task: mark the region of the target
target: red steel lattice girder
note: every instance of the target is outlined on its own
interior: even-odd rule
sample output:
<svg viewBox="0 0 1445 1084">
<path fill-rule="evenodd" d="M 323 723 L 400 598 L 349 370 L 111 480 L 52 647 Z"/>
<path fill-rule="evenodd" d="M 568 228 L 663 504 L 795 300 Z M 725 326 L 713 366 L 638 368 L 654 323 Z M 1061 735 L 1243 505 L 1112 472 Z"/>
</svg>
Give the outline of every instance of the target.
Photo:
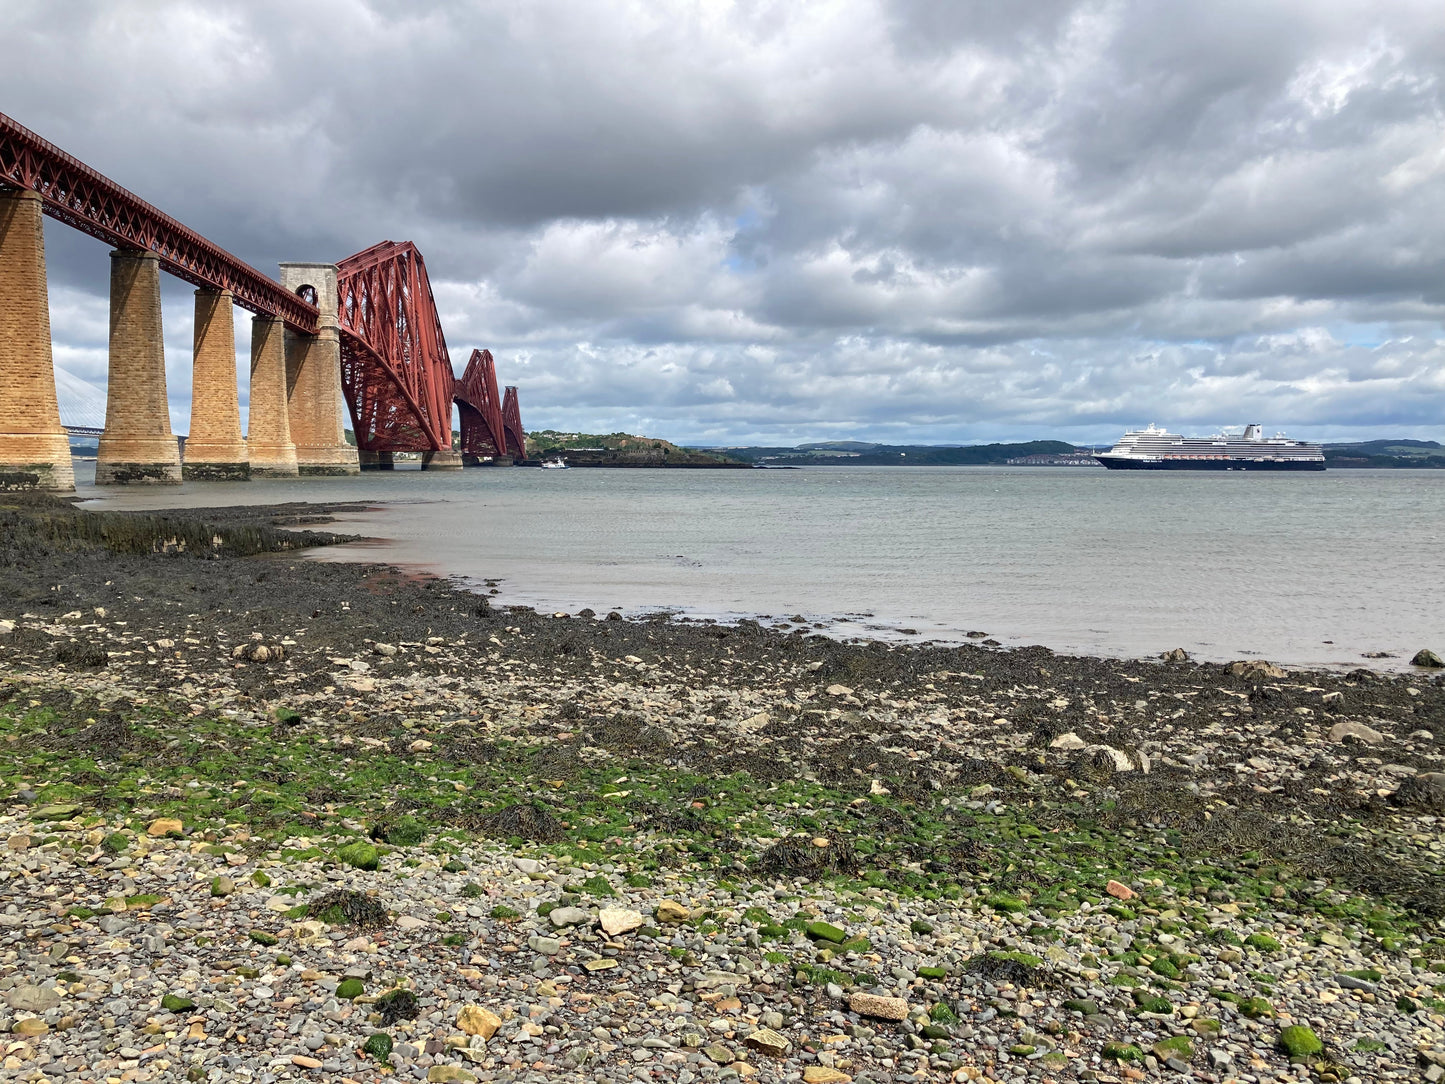
<svg viewBox="0 0 1445 1084">
<path fill-rule="evenodd" d="M 164 270 L 199 287 L 231 291 L 236 304 L 258 314 L 281 318 L 296 331 L 314 335 L 318 329 L 318 311 L 287 289 L 0 112 L 0 186 L 33 190 L 41 195 L 45 214 L 120 249 L 156 252 Z"/>
<path fill-rule="evenodd" d="M 504 393 L 502 413 L 504 433 L 509 451 L 518 461 L 525 459 L 525 437 L 520 416 L 517 386 L 507 386 Z"/>
<path fill-rule="evenodd" d="M 482 457 L 504 455 L 506 446 L 501 397 L 499 393 L 493 356 L 489 350 L 474 349 L 462 379 L 455 384 L 454 397 L 459 409 L 461 452 Z"/>
<path fill-rule="evenodd" d="M 454 376 L 423 259 L 413 244 L 384 241 L 338 263 L 339 320 L 341 332 L 343 386 L 359 448 L 369 451 L 403 451 L 450 450 Z"/>
</svg>

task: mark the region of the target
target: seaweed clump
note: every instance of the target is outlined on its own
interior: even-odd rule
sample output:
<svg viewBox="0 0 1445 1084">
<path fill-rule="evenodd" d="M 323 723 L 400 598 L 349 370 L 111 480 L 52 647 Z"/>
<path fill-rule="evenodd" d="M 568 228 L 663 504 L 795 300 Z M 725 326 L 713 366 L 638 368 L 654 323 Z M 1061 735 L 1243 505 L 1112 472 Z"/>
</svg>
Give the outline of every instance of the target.
<svg viewBox="0 0 1445 1084">
<path fill-rule="evenodd" d="M 79 731 L 70 739 L 69 744 L 77 750 L 83 751 L 95 759 L 113 758 L 127 751 L 134 751 L 147 744 L 135 734 L 128 722 L 118 711 L 103 713 L 95 722 Z"/>
<path fill-rule="evenodd" d="M 1390 797 L 1393 803 L 1407 809 L 1437 815 L 1445 812 L 1445 779 L 1436 773 L 1426 773 L 1425 775 L 1409 777 L 1403 781 Z"/>
<path fill-rule="evenodd" d="M 784 875 L 812 880 L 831 875 L 854 872 L 858 867 L 857 855 L 851 842 L 843 836 L 831 834 L 827 836 L 811 837 L 805 835 L 793 836 L 778 841 L 761 854 L 755 863 L 759 873 L 766 875 Z"/>
<path fill-rule="evenodd" d="M 565 838 L 562 823 L 543 807 L 534 803 L 519 803 L 476 818 L 472 822 L 476 830 L 491 838 L 506 839 L 517 837 L 540 843 L 555 843 Z"/>
<path fill-rule="evenodd" d="M 415 1020 L 419 1014 L 419 1003 L 415 993 L 406 989 L 395 989 L 379 997 L 374 1005 L 374 1010 L 381 1015 L 381 1026 L 391 1026 L 402 1020 Z"/>
<path fill-rule="evenodd" d="M 108 653 L 104 647 L 98 644 L 81 641 L 64 641 L 55 646 L 55 660 L 61 664 L 85 668 L 102 668 L 108 664 Z"/>
<path fill-rule="evenodd" d="M 1042 959 L 1027 953 L 1014 951 L 991 951 L 972 957 L 965 965 L 966 970 L 992 982 L 1003 982 L 1021 986 L 1038 987 L 1047 983 L 1049 975 Z"/>
<path fill-rule="evenodd" d="M 377 928 L 386 924 L 388 916 L 386 909 L 374 898 L 365 893 L 353 890 L 342 889 L 328 892 L 308 903 L 307 912 L 310 917 L 333 925 L 350 924 L 364 929 Z"/>
<path fill-rule="evenodd" d="M 390 809 L 385 814 L 369 827 L 369 835 L 374 840 L 394 846 L 414 846 L 422 842 L 427 834 L 427 827 L 424 821 L 409 814 L 393 816 Z"/>
<path fill-rule="evenodd" d="M 290 531 L 253 523 L 210 524 L 198 517 L 205 509 L 183 514 L 78 510 L 66 501 L 47 494 L 6 493 L 0 512 L 0 567 L 15 566 L 42 559 L 55 551 L 82 552 L 104 550 L 114 554 L 139 556 L 158 555 L 209 558 L 224 556 L 243 557 L 262 553 L 290 551 L 354 540 L 353 536 L 308 530 Z"/>
</svg>

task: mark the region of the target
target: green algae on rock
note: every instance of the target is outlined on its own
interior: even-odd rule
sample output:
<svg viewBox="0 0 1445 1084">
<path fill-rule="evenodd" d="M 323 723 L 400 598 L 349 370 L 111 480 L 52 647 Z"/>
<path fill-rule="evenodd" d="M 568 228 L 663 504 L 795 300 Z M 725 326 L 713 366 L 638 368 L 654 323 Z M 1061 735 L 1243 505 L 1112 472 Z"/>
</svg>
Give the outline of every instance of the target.
<svg viewBox="0 0 1445 1084">
<path fill-rule="evenodd" d="M 1305 1025 L 1291 1025 L 1281 1029 L 1278 1040 L 1281 1049 L 1291 1057 L 1305 1057 L 1323 1052 L 1324 1045 L 1311 1028 Z"/>
<path fill-rule="evenodd" d="M 393 1049 L 393 1042 L 390 1036 L 383 1032 L 377 1032 L 369 1036 L 361 1048 L 362 1052 L 379 1062 L 386 1063 Z"/>
<path fill-rule="evenodd" d="M 374 871 L 378 869 L 380 864 L 380 856 L 377 848 L 368 843 L 358 841 L 338 848 L 335 854 L 337 860 L 347 865 L 366 871 Z"/>
</svg>

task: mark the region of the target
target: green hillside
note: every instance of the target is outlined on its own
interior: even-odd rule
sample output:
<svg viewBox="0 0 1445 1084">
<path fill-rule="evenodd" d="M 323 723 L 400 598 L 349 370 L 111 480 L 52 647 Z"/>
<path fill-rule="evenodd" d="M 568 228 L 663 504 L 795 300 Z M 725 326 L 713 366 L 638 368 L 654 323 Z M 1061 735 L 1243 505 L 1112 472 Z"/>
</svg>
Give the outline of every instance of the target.
<svg viewBox="0 0 1445 1084">
<path fill-rule="evenodd" d="M 610 434 L 593 434 L 541 430 L 526 433 L 527 456 L 530 460 L 561 456 L 570 466 L 655 467 L 713 467 L 742 465 L 737 460 L 708 451 L 683 448 L 665 440 L 619 432 Z"/>
<path fill-rule="evenodd" d="M 1392 438 L 1362 442 L 1323 445 L 1327 468 L 1369 467 L 1378 468 L 1445 468 L 1445 448 L 1437 442 L 1400 438 Z"/>
</svg>

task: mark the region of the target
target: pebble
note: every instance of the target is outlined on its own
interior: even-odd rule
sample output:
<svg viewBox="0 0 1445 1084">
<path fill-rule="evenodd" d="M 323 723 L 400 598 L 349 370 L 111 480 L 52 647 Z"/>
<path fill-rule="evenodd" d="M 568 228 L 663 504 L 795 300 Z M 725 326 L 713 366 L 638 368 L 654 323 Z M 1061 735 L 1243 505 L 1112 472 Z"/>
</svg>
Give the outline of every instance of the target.
<svg viewBox="0 0 1445 1084">
<path fill-rule="evenodd" d="M 456 1018 L 456 1025 L 459 1030 L 469 1035 L 478 1036 L 484 1040 L 490 1039 L 502 1024 L 501 1018 L 489 1010 L 476 1005 L 467 1005 L 460 1010 Z"/>
<path fill-rule="evenodd" d="M 5 996 L 6 1002 L 12 1009 L 42 1014 L 59 1005 L 61 1001 L 61 994 L 51 986 L 23 985 L 10 990 Z"/>
<path fill-rule="evenodd" d="M 854 993 L 849 1000 L 849 1006 L 852 1011 L 862 1015 L 888 1020 L 905 1020 L 908 1015 L 908 1003 L 906 999 L 865 993 Z"/>
<path fill-rule="evenodd" d="M 552 910 L 548 917 L 553 926 L 559 928 L 576 926 L 589 925 L 594 921 L 594 915 L 589 911 L 576 907 L 557 907 Z"/>
<path fill-rule="evenodd" d="M 791 1049 L 792 1044 L 786 1037 L 769 1028 L 761 1028 L 747 1036 L 745 1040 L 746 1045 L 765 1054 L 778 1058 L 785 1057 Z"/>
</svg>

